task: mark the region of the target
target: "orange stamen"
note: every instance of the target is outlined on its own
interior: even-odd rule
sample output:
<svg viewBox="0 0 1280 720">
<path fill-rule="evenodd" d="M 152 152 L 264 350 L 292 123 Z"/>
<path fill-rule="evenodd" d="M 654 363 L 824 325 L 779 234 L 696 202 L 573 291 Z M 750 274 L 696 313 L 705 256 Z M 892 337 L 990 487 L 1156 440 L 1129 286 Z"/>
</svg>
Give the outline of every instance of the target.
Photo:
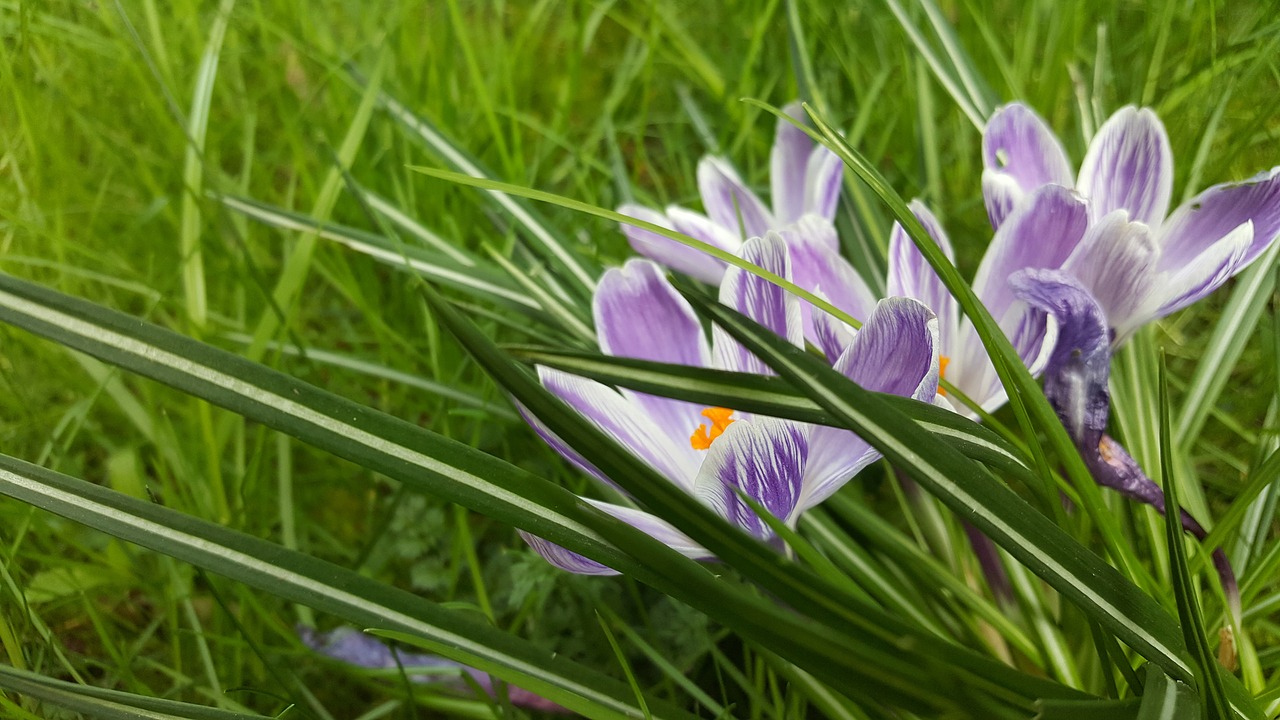
<svg viewBox="0 0 1280 720">
<path fill-rule="evenodd" d="M 706 424 L 700 424 L 690 437 L 691 448 L 698 450 L 707 450 L 713 441 L 721 435 L 734 420 L 731 416 L 734 410 L 718 407 L 709 407 L 702 410 L 701 415 L 711 421 L 710 427 Z"/>
<path fill-rule="evenodd" d="M 939 358 L 940 372 L 940 378 L 945 379 L 946 371 L 950 361 L 949 357 L 941 354 Z M 944 396 L 947 394 L 944 388 L 939 387 L 938 394 Z"/>
</svg>

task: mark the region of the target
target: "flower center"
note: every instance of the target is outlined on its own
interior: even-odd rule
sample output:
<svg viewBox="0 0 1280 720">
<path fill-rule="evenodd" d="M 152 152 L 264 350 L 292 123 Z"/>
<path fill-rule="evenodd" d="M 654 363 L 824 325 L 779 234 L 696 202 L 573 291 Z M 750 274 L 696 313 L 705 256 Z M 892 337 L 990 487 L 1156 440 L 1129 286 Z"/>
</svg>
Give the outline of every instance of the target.
<svg viewBox="0 0 1280 720">
<path fill-rule="evenodd" d="M 945 379 L 946 371 L 950 361 L 949 357 L 941 354 L 939 358 L 940 372 L 940 378 Z M 938 394 L 944 396 L 948 393 L 942 387 L 938 387 Z"/>
<path fill-rule="evenodd" d="M 708 407 L 701 411 L 701 415 L 709 420 L 710 424 L 700 424 L 690 437 L 691 448 L 698 450 L 705 450 L 709 448 L 712 442 L 722 434 L 735 420 L 731 417 L 734 411 L 730 409 L 718 407 Z"/>
</svg>

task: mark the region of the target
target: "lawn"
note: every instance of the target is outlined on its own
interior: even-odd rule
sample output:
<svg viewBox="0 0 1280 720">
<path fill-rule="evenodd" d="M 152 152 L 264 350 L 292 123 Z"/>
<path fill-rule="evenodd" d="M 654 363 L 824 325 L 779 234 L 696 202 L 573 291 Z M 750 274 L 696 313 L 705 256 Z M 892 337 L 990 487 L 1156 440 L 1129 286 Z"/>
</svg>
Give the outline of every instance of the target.
<svg viewBox="0 0 1280 720">
<path fill-rule="evenodd" d="M 611 211 L 625 204 L 699 206 L 698 162 L 707 153 L 729 158 L 751 187 L 767 194 L 777 108 L 801 97 L 886 185 L 846 170 L 836 221 L 842 253 L 881 296 L 897 196 L 925 201 L 948 230 L 961 276 L 971 279 L 994 234 L 983 201 L 982 128 L 997 106 L 1021 100 L 1056 130 L 1075 169 L 1106 118 L 1127 104 L 1152 108 L 1164 122 L 1174 160 L 1173 207 L 1210 187 L 1280 165 L 1280 22 L 1268 3 L 861 0 L 586 1 L 188 0 L 0 2 L 0 571 L 0 715 L 7 717 L 534 717 L 517 686 L 594 717 L 1032 717 L 1214 717 L 1228 702 L 1243 717 L 1276 717 L 1280 707 L 1280 532 L 1276 523 L 1280 348 L 1274 251 L 1203 301 L 1142 328 L 1111 360 L 1111 434 L 1220 541 L 1240 581 L 1243 614 L 1234 625 L 1202 543 L 1175 544 L 1161 514 L 1089 484 L 1038 392 L 972 427 L 1013 450 L 1020 469 L 967 461 L 999 521 L 1024 498 L 1036 544 L 969 542 L 978 532 L 908 459 L 876 462 L 800 523 L 784 558 L 736 532 L 708 574 L 571 500 L 599 487 L 532 432 L 510 398 L 553 412 L 524 371 L 535 352 L 593 351 L 590 285 L 634 254 Z M 391 628 L 402 645 L 444 654 L 512 681 L 491 697 L 458 679 L 423 684 L 414 672 L 354 668 L 311 650 L 298 628 Z M 565 574 L 532 552 L 515 527 L 546 534 L 585 524 L 595 546 L 627 556 L 623 578 Z M 616 447 L 573 423 L 604 469 Z M 682 520 L 718 538 L 719 526 L 694 509 Z M 634 495 L 665 518 L 671 495 Z M 1010 585 L 993 587 L 981 558 L 1001 568 Z M 939 459 L 957 451 L 928 435 Z M 77 685 L 129 694 L 95 696 Z"/>
</svg>

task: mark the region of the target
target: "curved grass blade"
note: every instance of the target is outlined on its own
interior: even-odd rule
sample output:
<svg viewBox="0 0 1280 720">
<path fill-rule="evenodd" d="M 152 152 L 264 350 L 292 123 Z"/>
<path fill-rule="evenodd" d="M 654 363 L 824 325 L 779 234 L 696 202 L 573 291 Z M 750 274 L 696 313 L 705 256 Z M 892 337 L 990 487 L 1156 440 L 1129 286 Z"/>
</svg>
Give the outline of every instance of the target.
<svg viewBox="0 0 1280 720">
<path fill-rule="evenodd" d="M 1196 594 L 1195 579 L 1188 566 L 1183 529 L 1178 512 L 1165 512 L 1166 543 L 1169 550 L 1170 573 L 1182 631 L 1195 663 L 1195 685 L 1204 701 L 1207 720 L 1229 720 L 1231 713 L 1219 670 L 1219 666 L 1206 637 L 1202 614 Z M 1172 441 L 1166 364 L 1162 353 L 1159 368 L 1160 454 L 1162 483 L 1165 494 L 1166 507 L 1174 509 L 1180 508 L 1177 484 L 1172 481 Z"/>
<path fill-rule="evenodd" d="M 1141 703 L 1135 720 L 1198 720 L 1202 717 L 1200 703 L 1194 691 L 1190 686 L 1172 679 L 1155 667 L 1148 665 Z"/>
<path fill-rule="evenodd" d="M 41 700 L 64 709 L 107 720 L 270 720 L 267 716 L 237 712 L 84 685 L 59 680 L 0 664 L 0 688 L 5 690 Z"/>
<path fill-rule="evenodd" d="M 528 313 L 538 314 L 542 320 L 547 321 L 538 302 L 525 292 L 513 286 L 504 274 L 488 268 L 478 267 L 473 259 L 464 263 L 423 248 L 392 242 L 381 236 L 351 227 L 320 221 L 318 219 L 246 198 L 220 194 L 219 199 L 228 207 L 270 226 L 298 231 L 315 233 L 318 237 L 336 242 L 349 249 L 390 265 L 411 270 L 425 278 Z"/>
<path fill-rule="evenodd" d="M 580 351 L 528 346 L 507 348 L 515 356 L 529 362 L 547 366 L 620 387 L 710 406 L 731 407 L 748 412 L 804 422 L 840 427 L 843 423 L 781 377 L 666 364 Z M 1034 482 L 1029 462 L 1021 450 L 987 428 L 945 409 L 889 394 L 875 393 L 878 398 L 914 420 L 923 428 L 948 441 L 968 456 L 1027 483 Z"/>
<path fill-rule="evenodd" d="M 452 610 L 324 561 L 239 532 L 5 456 L 0 456 L 0 493 L 109 534 L 361 626 L 392 630 L 414 636 L 433 652 L 499 677 L 592 718 L 645 718 L 629 690 L 620 683 L 494 627 L 464 611 Z M 651 698 L 646 702 L 655 717 L 692 718 L 688 713 Z"/>
<path fill-rule="evenodd" d="M 541 536 L 621 570 L 642 571 L 632 560 L 603 540 L 585 524 L 595 513 L 565 489 L 470 447 L 327 392 L 259 364 L 128 316 L 0 273 L 0 320 L 4 321 L 228 409 L 415 488 L 446 499 Z"/>
<path fill-rule="evenodd" d="M 1175 622 L 1162 607 L 986 472 L 982 467 L 933 437 L 914 423 L 813 356 L 787 343 L 738 313 L 676 283 L 698 311 L 724 328 L 758 357 L 856 433 L 880 450 L 890 462 L 904 471 L 963 518 L 971 522 L 1014 557 L 1132 647 L 1176 677 L 1190 678 L 1192 670 Z"/>
<path fill-rule="evenodd" d="M 464 174 L 420 166 L 409 166 L 411 170 L 436 178 L 463 185 L 488 189 L 552 204 L 649 231 L 698 250 L 770 282 L 784 289 L 813 306 L 854 327 L 861 327 L 861 319 L 854 318 L 822 298 L 773 273 L 748 262 L 734 254 L 715 246 L 667 228 L 586 203 L 535 189 L 469 176 Z"/>
<path fill-rule="evenodd" d="M 646 465 L 641 463 L 539 384 L 528 372 L 516 365 L 430 288 L 423 286 L 424 295 L 438 317 L 498 383 L 589 462 L 651 510 L 678 528 L 732 567 L 798 610 L 827 625 L 819 629 L 830 639 L 839 637 L 843 646 L 839 659 L 825 659 L 826 665 L 813 665 L 813 657 L 797 658 L 784 649 L 794 638 L 788 628 L 786 643 L 765 645 L 838 688 L 849 683 L 848 669 L 832 673 L 840 666 L 848 667 L 849 656 L 856 651 L 861 662 L 881 655 L 888 641 L 893 656 L 882 666 L 853 665 L 853 672 L 864 676 L 873 669 L 872 679 L 884 683 L 884 691 L 905 692 L 934 700 L 940 687 L 964 694 L 952 681 L 958 671 L 969 675 L 963 687 L 978 687 L 1025 698 L 1048 696 L 1078 697 L 1081 693 L 1057 684 L 1027 676 L 986 657 L 944 641 L 907 624 L 796 565 L 724 521 Z M 931 688 L 885 673 L 902 672 L 902 664 L 908 657 L 916 669 L 907 671 L 912 679 L 925 667 L 935 679 Z M 700 590 L 692 593 L 692 585 L 679 585 L 679 597 L 697 608 L 706 604 Z M 712 615 L 734 628 L 736 617 L 722 613 Z M 794 624 L 785 615 L 769 632 Z M 807 637 L 815 626 L 808 620 L 799 632 Z M 739 605 L 744 599 L 730 593 L 726 600 Z M 632 548 L 600 530 L 619 547 Z M 860 633 L 869 636 L 875 644 L 858 639 Z M 687 582 L 699 582 L 702 577 L 690 577 Z"/>
<path fill-rule="evenodd" d="M 572 280 L 581 296 L 588 296 L 595 288 L 594 272 L 588 271 L 574 254 L 568 249 L 569 243 L 556 235 L 545 220 L 530 206 L 518 198 L 497 190 L 489 189 L 488 194 L 521 227 L 535 249 Z M 385 92 L 379 91 L 377 100 L 384 110 L 409 131 L 409 137 L 418 141 L 460 173 L 476 179 L 491 179 L 493 174 L 436 125 L 416 114 Z M 364 78 L 350 66 L 349 71 L 359 84 L 364 84 Z"/>
</svg>

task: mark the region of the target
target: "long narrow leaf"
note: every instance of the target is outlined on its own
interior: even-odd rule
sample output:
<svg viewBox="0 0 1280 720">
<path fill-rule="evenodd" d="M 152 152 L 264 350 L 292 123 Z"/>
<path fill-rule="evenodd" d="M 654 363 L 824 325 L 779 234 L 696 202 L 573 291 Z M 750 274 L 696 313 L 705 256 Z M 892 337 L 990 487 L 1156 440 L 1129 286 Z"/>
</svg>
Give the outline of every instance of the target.
<svg viewBox="0 0 1280 720">
<path fill-rule="evenodd" d="M 571 350 L 524 346 L 509 349 L 521 359 L 621 387 L 709 406 L 729 407 L 748 412 L 804 422 L 841 427 L 843 423 L 780 377 L 666 364 Z M 923 428 L 948 441 L 965 454 L 1025 482 L 1031 470 L 1022 452 L 995 433 L 948 410 L 893 395 L 877 393 L 877 397 L 913 419 Z"/>
<path fill-rule="evenodd" d="M 237 712 L 66 682 L 0 664 L 0 688 L 26 696 L 39 699 L 62 708 L 106 720 L 139 720 L 143 718 L 158 720 L 174 719 L 187 720 L 268 720 L 267 716 Z"/>
<path fill-rule="evenodd" d="M 232 530 L 5 456 L 0 456 L 0 493 L 273 594 L 334 615 L 359 626 L 399 631 L 417 637 L 432 651 L 494 675 L 586 715 L 601 718 L 637 718 L 645 716 L 625 685 L 498 629 L 468 613 L 444 607 L 324 561 Z M 650 698 L 647 703 L 655 717 L 687 718 L 691 715 Z"/>
<path fill-rule="evenodd" d="M 429 492 L 531 532 L 620 569 L 640 568 L 586 527 L 583 520 L 592 513 L 576 496 L 553 484 L 484 453 L 221 350 L 117 312 L 0 273 L 0 319 L 231 410 L 418 489 Z"/>
</svg>

